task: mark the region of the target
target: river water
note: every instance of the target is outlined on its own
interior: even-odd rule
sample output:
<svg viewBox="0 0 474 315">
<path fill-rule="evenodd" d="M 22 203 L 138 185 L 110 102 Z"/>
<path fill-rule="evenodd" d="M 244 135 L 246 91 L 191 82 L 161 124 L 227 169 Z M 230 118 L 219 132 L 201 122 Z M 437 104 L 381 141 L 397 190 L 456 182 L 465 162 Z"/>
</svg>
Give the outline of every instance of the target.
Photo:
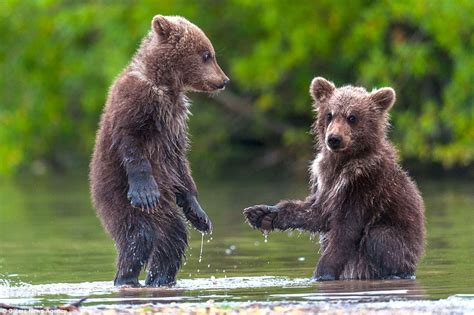
<svg viewBox="0 0 474 315">
<path fill-rule="evenodd" d="M 317 237 L 295 231 L 288 233 L 270 233 L 266 242 L 263 235 L 244 224 L 242 209 L 247 206 L 262 203 L 272 204 L 283 198 L 303 198 L 307 192 L 305 178 L 292 178 L 276 175 L 269 178 L 242 180 L 198 181 L 201 204 L 213 220 L 214 234 L 204 236 L 201 256 L 201 234 L 193 230 L 190 234 L 190 246 L 185 264 L 179 274 L 176 287 L 164 289 L 118 289 L 113 287 L 115 251 L 112 242 L 102 229 L 89 200 L 87 179 L 82 176 L 26 178 L 0 182 L 0 303 L 27 306 L 47 306 L 65 303 L 87 297 L 86 306 L 181 302 L 202 303 L 211 300 L 216 302 L 235 303 L 252 301 L 280 303 L 286 301 L 300 303 L 323 301 L 375 302 L 417 300 L 436 300 L 450 298 L 474 300 L 474 183 L 466 181 L 438 180 L 418 180 L 426 205 L 428 239 L 425 255 L 418 268 L 416 280 L 366 281 L 342 281 L 315 283 L 309 281 L 319 256 Z"/>
</svg>

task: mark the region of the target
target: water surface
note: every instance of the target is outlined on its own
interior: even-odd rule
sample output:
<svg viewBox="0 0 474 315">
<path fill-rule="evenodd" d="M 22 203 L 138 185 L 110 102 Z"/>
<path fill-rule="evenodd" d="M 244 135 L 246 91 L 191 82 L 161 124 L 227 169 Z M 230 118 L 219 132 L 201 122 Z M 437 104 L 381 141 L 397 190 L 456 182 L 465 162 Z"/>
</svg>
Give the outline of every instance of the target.
<svg viewBox="0 0 474 315">
<path fill-rule="evenodd" d="M 317 239 L 304 232 L 271 233 L 266 242 L 262 235 L 245 224 L 241 212 L 244 207 L 259 203 L 274 203 L 283 198 L 303 198 L 307 192 L 305 178 L 292 179 L 282 176 L 249 181 L 241 180 L 208 182 L 198 179 L 201 203 L 213 220 L 214 234 L 204 237 L 203 252 L 200 262 L 201 234 L 193 230 L 190 236 L 190 247 L 185 264 L 179 274 L 177 287 L 169 289 L 118 289 L 113 287 L 115 251 L 112 242 L 103 231 L 90 204 L 86 178 L 69 176 L 65 177 L 17 179 L 0 183 L 0 303 L 35 306 L 59 304 L 89 296 L 86 305 L 159 303 L 180 302 L 198 303 L 210 300 L 225 302 L 267 301 L 271 302 L 292 301 L 337 301 L 382 302 L 392 300 L 436 300 L 454 296 L 472 298 L 474 290 L 474 184 L 467 182 L 418 180 L 425 200 L 428 236 L 426 253 L 419 266 L 416 280 L 384 281 L 343 281 L 315 283 L 309 281 L 319 255 Z"/>
</svg>

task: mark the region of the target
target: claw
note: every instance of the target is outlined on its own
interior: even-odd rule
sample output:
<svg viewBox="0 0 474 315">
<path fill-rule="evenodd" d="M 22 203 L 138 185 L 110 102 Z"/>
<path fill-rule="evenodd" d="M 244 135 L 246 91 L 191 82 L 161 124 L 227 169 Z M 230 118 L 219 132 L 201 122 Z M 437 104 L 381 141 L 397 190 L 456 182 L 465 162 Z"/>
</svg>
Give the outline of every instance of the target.
<svg viewBox="0 0 474 315">
<path fill-rule="evenodd" d="M 279 211 L 277 207 L 273 206 L 263 205 L 256 205 L 258 206 L 249 207 L 244 209 L 244 215 L 248 224 L 255 228 L 264 230 L 269 231 L 273 230 L 273 221 L 275 218 L 278 211 Z"/>
<path fill-rule="evenodd" d="M 142 179 L 129 182 L 129 190 L 127 194 L 127 198 L 130 202 L 133 207 L 138 208 L 149 213 L 153 211 L 157 206 L 160 194 L 158 190 L 158 187 L 154 179 L 151 176 L 147 179 Z"/>
<path fill-rule="evenodd" d="M 177 195 L 177 204 L 184 209 L 183 210 L 186 217 L 196 229 L 204 233 L 208 233 L 212 231 L 212 225 L 210 220 L 205 212 L 201 207 L 198 202 L 195 196 L 189 194 Z"/>
</svg>

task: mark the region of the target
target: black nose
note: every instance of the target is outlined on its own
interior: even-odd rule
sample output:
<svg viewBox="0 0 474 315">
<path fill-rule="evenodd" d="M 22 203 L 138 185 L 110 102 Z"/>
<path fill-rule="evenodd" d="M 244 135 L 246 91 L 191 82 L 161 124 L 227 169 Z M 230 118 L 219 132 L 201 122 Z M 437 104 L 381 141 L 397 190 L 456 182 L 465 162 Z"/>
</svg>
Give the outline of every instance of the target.
<svg viewBox="0 0 474 315">
<path fill-rule="evenodd" d="M 230 81 L 230 79 L 226 78 L 221 85 L 215 86 L 219 89 L 223 89 Z"/>
<path fill-rule="evenodd" d="M 336 149 L 340 148 L 342 141 L 342 140 L 341 136 L 335 135 L 329 135 L 327 142 L 329 147 L 332 149 Z"/>
</svg>

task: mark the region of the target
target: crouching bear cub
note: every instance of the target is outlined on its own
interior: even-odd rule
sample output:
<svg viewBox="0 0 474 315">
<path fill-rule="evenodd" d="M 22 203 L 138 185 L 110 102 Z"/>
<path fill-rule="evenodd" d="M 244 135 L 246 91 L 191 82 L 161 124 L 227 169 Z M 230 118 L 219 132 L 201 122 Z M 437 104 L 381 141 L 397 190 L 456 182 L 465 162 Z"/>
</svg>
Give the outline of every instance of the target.
<svg viewBox="0 0 474 315">
<path fill-rule="evenodd" d="M 139 286 L 138 277 L 142 268 L 146 267 L 148 271 L 145 284 L 149 286 L 160 286 L 173 284 L 187 245 L 186 217 L 196 229 L 208 233 L 212 228 L 210 220 L 197 201 L 197 189 L 192 177 L 186 155 L 188 145 L 187 132 L 188 103 L 184 95 L 187 90 L 213 92 L 224 88 L 229 80 L 216 62 L 214 50 L 208 38 L 198 27 L 181 17 L 166 17 L 158 15 L 153 18 L 150 32 L 143 40 L 131 62 L 119 76 L 111 87 L 101 120 L 90 169 L 91 198 L 103 225 L 115 242 L 118 255 L 115 285 Z"/>
<path fill-rule="evenodd" d="M 274 230 L 301 229 L 320 234 L 321 256 L 314 274 L 314 279 L 320 281 L 346 279 L 412 278 L 424 247 L 424 206 L 416 185 L 397 163 L 396 152 L 385 134 L 388 123 L 388 111 L 395 101 L 395 91 L 390 88 L 382 88 L 369 93 L 362 87 L 345 86 L 338 88 L 323 78 L 318 77 L 311 82 L 310 91 L 317 113 L 317 119 L 313 126 L 313 132 L 317 137 L 319 152 L 311 166 L 311 194 L 303 201 L 282 201 L 275 206 L 257 205 L 244 210 L 245 219 L 251 226 L 267 231 Z"/>
</svg>

